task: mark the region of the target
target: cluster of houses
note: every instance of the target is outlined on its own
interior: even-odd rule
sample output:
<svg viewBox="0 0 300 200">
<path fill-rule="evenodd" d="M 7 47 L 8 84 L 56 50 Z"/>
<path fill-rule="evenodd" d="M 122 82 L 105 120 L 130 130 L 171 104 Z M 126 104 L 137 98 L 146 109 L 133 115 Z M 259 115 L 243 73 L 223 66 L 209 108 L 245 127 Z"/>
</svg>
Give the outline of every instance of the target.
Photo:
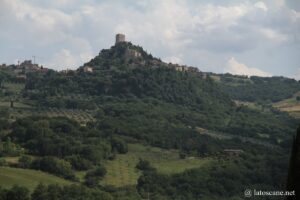
<svg viewBox="0 0 300 200">
<path fill-rule="evenodd" d="M 81 68 L 83 72 L 88 73 L 93 73 L 93 68 L 89 66 L 84 66 Z M 76 70 L 67 69 L 65 70 L 61 70 L 60 73 L 65 74 L 71 74 L 76 73 Z"/>
<path fill-rule="evenodd" d="M 184 65 L 172 64 L 171 63 L 171 67 L 177 71 L 186 72 L 193 72 L 195 73 L 200 72 L 198 68 L 194 67 L 189 67 Z"/>
<path fill-rule="evenodd" d="M 22 70 L 26 72 L 39 72 L 44 73 L 48 72 L 49 69 L 47 68 L 42 67 L 44 66 L 39 66 L 38 64 L 32 63 L 32 61 L 30 60 L 26 60 L 24 61 L 18 65 L 16 66 L 17 70 Z"/>
<path fill-rule="evenodd" d="M 4 69 L 9 70 L 16 74 L 16 78 L 21 80 L 25 80 L 26 78 L 26 74 L 30 72 L 34 72 L 45 73 L 49 71 L 49 69 L 42 66 L 40 66 L 37 64 L 32 63 L 32 61 L 30 60 L 24 60 L 24 61 L 20 63 L 19 61 L 17 65 L 14 64 L 12 65 L 1 64 L 0 67 L 0 69 Z"/>
</svg>

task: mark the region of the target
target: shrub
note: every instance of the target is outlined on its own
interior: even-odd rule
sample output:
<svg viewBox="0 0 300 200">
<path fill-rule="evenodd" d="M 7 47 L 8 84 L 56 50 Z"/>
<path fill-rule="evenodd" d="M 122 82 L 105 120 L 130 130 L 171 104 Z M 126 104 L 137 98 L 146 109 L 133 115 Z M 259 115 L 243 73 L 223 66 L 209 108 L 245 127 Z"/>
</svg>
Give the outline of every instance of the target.
<svg viewBox="0 0 300 200">
<path fill-rule="evenodd" d="M 5 159 L 4 158 L 0 158 L 0 166 L 7 166 L 7 163 Z"/>
<path fill-rule="evenodd" d="M 81 157 L 82 156 L 77 155 L 74 155 L 66 157 L 66 160 L 71 163 L 73 169 L 78 170 L 87 170 L 93 167 L 93 163 L 90 161 Z"/>
<path fill-rule="evenodd" d="M 51 173 L 55 175 L 60 176 L 67 179 L 74 180 L 75 180 L 75 175 L 73 170 L 72 169 L 71 164 L 67 161 L 53 157 L 48 156 L 41 158 L 37 159 L 32 162 L 32 168 L 35 169 L 40 170 Z"/>
<path fill-rule="evenodd" d="M 152 167 L 149 161 L 145 160 L 140 158 L 138 164 L 137 162 L 136 168 L 143 171 L 152 171 L 156 169 Z"/>
<path fill-rule="evenodd" d="M 105 175 L 107 171 L 106 170 L 103 166 L 99 165 L 101 166 L 97 166 L 96 169 L 88 171 L 85 176 L 85 184 L 90 187 L 94 187 L 98 185 L 100 179 L 102 179 Z"/>
<path fill-rule="evenodd" d="M 20 157 L 18 161 L 18 166 L 21 168 L 30 168 L 30 167 L 32 163 L 32 158 L 28 156 L 24 155 Z"/>
<path fill-rule="evenodd" d="M 122 140 L 118 138 L 113 138 L 111 141 L 112 150 L 114 150 L 118 152 L 119 153 L 124 154 L 128 152 L 128 148 L 127 143 Z"/>
</svg>

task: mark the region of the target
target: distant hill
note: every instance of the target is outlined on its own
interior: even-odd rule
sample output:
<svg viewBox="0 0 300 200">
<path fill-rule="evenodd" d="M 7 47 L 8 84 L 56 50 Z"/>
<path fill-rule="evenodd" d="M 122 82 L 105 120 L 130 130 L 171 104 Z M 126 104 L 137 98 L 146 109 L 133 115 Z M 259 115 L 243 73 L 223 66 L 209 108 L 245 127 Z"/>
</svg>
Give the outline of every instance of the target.
<svg viewBox="0 0 300 200">
<path fill-rule="evenodd" d="M 261 110 L 249 108 L 245 106 L 235 105 L 234 100 L 238 99 L 247 100 L 244 93 L 252 95 L 258 99 L 269 97 L 273 100 L 270 96 L 274 90 L 283 98 L 297 88 L 297 82 L 289 79 L 267 79 L 277 86 L 268 93 L 262 93 L 265 79 L 253 77 L 249 79 L 225 75 L 221 77 L 219 81 L 215 80 L 213 74 L 205 73 L 198 71 L 193 68 L 171 64 L 167 64 L 149 54 L 140 47 L 127 42 L 123 42 L 102 51 L 94 58 L 85 64 L 76 71 L 60 73 L 51 71 L 45 74 L 29 73 L 24 93 L 25 97 L 37 102 L 41 107 L 48 107 L 92 110 L 98 113 L 93 116 L 107 126 L 117 128 L 119 133 L 144 139 L 160 146 L 169 146 L 165 142 L 171 133 L 176 134 L 172 127 L 168 130 L 162 127 L 172 125 L 178 128 L 199 127 L 244 136 L 248 136 L 270 141 L 276 143 L 285 139 L 287 134 L 292 134 L 297 121 L 288 115 L 270 107 Z M 290 91 L 280 92 L 287 87 L 291 84 L 296 86 Z M 239 85 L 251 88 L 239 92 Z M 100 113 L 104 113 L 103 118 L 96 117 Z M 75 95 L 83 97 L 78 99 L 71 98 Z M 234 80 L 232 84 L 228 81 L 229 77 Z M 124 119 L 119 118 L 123 115 L 128 116 Z M 151 115 L 157 117 L 152 119 Z"/>
<path fill-rule="evenodd" d="M 248 77 L 229 75 L 231 74 L 223 74 L 225 75 L 220 75 L 221 79 L 220 80 L 220 85 L 223 91 L 229 95 L 232 99 L 244 101 L 255 102 L 277 102 L 286 99 L 291 98 L 296 92 L 300 91 L 300 83 L 296 80 L 283 77 L 261 77 L 253 76 L 249 78 Z"/>
</svg>

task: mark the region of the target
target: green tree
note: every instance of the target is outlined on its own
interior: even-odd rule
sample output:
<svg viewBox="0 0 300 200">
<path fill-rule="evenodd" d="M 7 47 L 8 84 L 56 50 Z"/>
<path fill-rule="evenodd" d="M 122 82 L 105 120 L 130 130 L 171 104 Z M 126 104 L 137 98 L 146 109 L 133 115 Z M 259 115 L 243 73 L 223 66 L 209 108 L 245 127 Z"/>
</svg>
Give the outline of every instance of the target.
<svg viewBox="0 0 300 200">
<path fill-rule="evenodd" d="M 145 160 L 140 158 L 138 164 L 137 162 L 136 168 L 143 171 L 152 171 L 156 169 L 154 168 L 153 168 L 148 160 Z"/>
<path fill-rule="evenodd" d="M 24 155 L 20 157 L 18 161 L 18 166 L 21 168 L 30 168 L 30 167 L 32 163 L 32 158 L 29 156 Z"/>
<path fill-rule="evenodd" d="M 87 172 L 85 176 L 85 185 L 89 186 L 90 187 L 94 187 L 98 185 L 100 180 L 104 177 L 107 172 L 105 168 L 102 166 L 100 165 L 98 166 L 94 169 Z"/>
<path fill-rule="evenodd" d="M 113 152 L 114 150 L 119 153 L 124 154 L 128 152 L 128 147 L 126 142 L 118 138 L 112 138 L 111 143 L 112 148 Z"/>
<path fill-rule="evenodd" d="M 33 161 L 32 164 L 32 168 L 40 170 L 47 172 L 63 177 L 67 179 L 75 180 L 75 176 L 74 172 L 70 163 L 62 159 L 57 159 L 59 158 L 48 156 L 44 156 L 46 157 L 39 158 Z"/>
<path fill-rule="evenodd" d="M 47 186 L 45 184 L 41 183 L 39 183 L 31 195 L 31 200 L 47 200 Z"/>
<path fill-rule="evenodd" d="M 290 159 L 289 166 L 288 176 L 287 183 L 287 190 L 290 191 L 295 191 L 296 195 L 297 196 L 288 196 L 287 199 L 289 200 L 293 200 L 300 196 L 300 170 L 299 172 L 300 166 L 300 127 L 299 127 L 296 135 L 293 139 L 293 141 Z"/>
<path fill-rule="evenodd" d="M 18 186 L 13 186 L 6 194 L 6 200 L 30 200 L 29 191 L 27 188 Z"/>
</svg>

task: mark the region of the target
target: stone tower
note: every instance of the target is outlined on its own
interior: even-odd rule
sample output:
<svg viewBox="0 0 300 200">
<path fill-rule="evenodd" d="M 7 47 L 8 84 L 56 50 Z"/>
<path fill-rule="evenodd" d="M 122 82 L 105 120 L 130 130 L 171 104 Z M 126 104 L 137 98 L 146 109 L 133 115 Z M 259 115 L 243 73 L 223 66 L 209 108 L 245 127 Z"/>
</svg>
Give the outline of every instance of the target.
<svg viewBox="0 0 300 200">
<path fill-rule="evenodd" d="M 116 33 L 116 40 L 115 44 L 117 44 L 121 42 L 125 42 L 125 35 L 123 34 L 118 33 L 117 35 Z"/>
</svg>

